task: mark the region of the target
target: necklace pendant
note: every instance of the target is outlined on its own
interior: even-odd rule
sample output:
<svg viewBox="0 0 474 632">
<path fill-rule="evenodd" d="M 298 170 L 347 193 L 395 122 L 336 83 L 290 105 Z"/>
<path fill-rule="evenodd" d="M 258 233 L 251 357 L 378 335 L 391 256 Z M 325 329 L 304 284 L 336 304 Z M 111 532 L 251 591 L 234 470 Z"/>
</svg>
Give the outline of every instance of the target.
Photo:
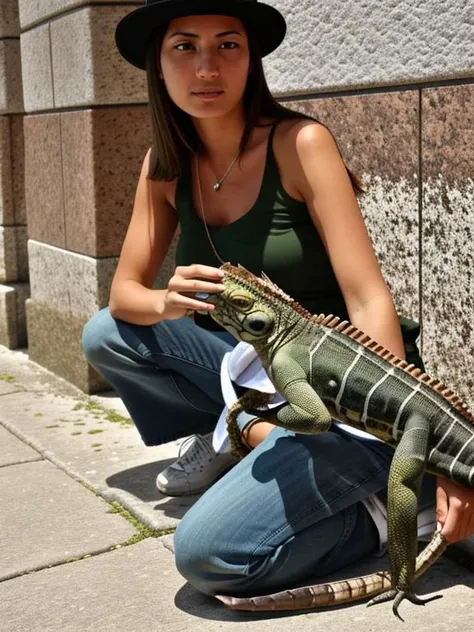
<svg viewBox="0 0 474 632">
<path fill-rule="evenodd" d="M 221 186 L 222 185 L 218 182 L 216 182 L 213 186 L 214 191 L 217 192 L 220 190 Z"/>
</svg>

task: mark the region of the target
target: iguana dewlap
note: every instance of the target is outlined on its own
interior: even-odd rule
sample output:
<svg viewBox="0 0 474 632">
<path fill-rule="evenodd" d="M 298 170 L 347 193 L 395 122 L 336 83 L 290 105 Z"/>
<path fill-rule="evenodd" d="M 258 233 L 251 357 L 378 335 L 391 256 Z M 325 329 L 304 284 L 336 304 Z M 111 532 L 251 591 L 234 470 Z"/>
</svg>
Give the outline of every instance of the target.
<svg viewBox="0 0 474 632">
<path fill-rule="evenodd" d="M 380 601 L 395 598 L 394 613 L 403 597 L 420 604 L 411 589 L 415 578 L 417 498 L 423 474 L 426 470 L 448 478 L 464 486 L 474 487 L 474 419 L 460 399 L 439 382 L 397 357 L 359 330 L 331 315 L 312 316 L 266 277 L 260 279 L 241 267 L 224 264 L 223 293 L 209 295 L 207 300 L 216 306 L 210 315 L 237 338 L 253 345 L 276 389 L 288 402 L 280 408 L 261 416 L 280 426 L 302 433 L 325 432 L 335 419 L 372 434 L 395 448 L 388 484 L 388 531 L 392 589 L 381 596 Z"/>
</svg>

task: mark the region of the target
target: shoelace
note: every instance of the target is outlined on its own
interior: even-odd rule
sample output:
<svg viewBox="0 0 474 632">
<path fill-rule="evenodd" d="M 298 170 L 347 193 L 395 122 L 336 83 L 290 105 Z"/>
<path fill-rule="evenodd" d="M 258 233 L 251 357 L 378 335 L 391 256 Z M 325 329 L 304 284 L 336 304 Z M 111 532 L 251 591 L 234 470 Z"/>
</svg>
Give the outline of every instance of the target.
<svg viewBox="0 0 474 632">
<path fill-rule="evenodd" d="M 196 466 L 200 466 L 205 459 L 211 460 L 212 455 L 211 448 L 205 438 L 198 435 L 193 435 L 186 438 L 181 444 L 179 448 L 178 457 L 177 461 L 173 465 L 173 467 L 177 466 L 182 468 L 184 471 L 189 465 L 192 468 Z M 185 447 L 189 447 L 185 453 L 184 451 Z"/>
</svg>

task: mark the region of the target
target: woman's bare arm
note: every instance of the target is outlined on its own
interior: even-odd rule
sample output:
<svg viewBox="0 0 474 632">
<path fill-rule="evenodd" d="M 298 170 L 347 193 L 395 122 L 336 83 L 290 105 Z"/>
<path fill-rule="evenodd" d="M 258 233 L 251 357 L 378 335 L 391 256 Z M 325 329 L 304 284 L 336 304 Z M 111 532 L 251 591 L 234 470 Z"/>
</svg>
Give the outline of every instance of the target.
<svg viewBox="0 0 474 632">
<path fill-rule="evenodd" d="M 112 282 L 109 306 L 112 316 L 136 324 L 144 325 L 156 323 L 161 319 L 165 290 L 155 290 L 151 289 L 161 264 L 167 252 L 178 223 L 176 213 L 166 200 L 165 191 L 169 183 L 153 181 L 147 178 L 149 159 L 149 151 L 144 160 L 137 187 L 132 215 L 122 248 L 117 268 Z"/>
<path fill-rule="evenodd" d="M 207 266 L 195 265 L 178 267 L 169 282 L 167 288 L 158 290 L 152 289 L 154 281 L 172 240 L 178 224 L 176 211 L 167 200 L 166 193 L 170 183 L 151 180 L 147 178 L 149 158 L 149 151 L 145 158 L 138 183 L 132 215 L 111 287 L 109 307 L 113 317 L 131 323 L 141 325 L 151 325 L 165 319 L 173 319 L 182 317 L 190 310 L 212 311 L 214 306 L 195 300 L 192 295 L 196 292 L 218 292 L 224 289 L 220 283 L 223 273 L 218 269 Z"/>
<path fill-rule="evenodd" d="M 346 169 L 333 137 L 327 128 L 317 123 L 299 122 L 288 131 L 286 142 L 289 147 L 287 162 L 292 172 L 290 176 L 307 205 L 314 223 L 323 241 L 345 300 L 351 322 L 400 357 L 405 358 L 403 342 L 397 314 L 389 291 L 385 283 Z"/>
</svg>

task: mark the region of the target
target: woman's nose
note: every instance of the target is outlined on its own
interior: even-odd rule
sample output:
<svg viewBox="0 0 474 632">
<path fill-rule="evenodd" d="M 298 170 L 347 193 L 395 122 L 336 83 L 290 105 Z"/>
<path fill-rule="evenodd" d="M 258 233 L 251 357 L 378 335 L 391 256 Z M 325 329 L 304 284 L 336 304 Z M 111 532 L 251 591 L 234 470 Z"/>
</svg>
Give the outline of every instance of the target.
<svg viewBox="0 0 474 632">
<path fill-rule="evenodd" d="M 202 54 L 197 61 L 196 72 L 197 76 L 202 79 L 215 79 L 219 74 L 218 66 L 216 58 L 213 54 Z"/>
</svg>

